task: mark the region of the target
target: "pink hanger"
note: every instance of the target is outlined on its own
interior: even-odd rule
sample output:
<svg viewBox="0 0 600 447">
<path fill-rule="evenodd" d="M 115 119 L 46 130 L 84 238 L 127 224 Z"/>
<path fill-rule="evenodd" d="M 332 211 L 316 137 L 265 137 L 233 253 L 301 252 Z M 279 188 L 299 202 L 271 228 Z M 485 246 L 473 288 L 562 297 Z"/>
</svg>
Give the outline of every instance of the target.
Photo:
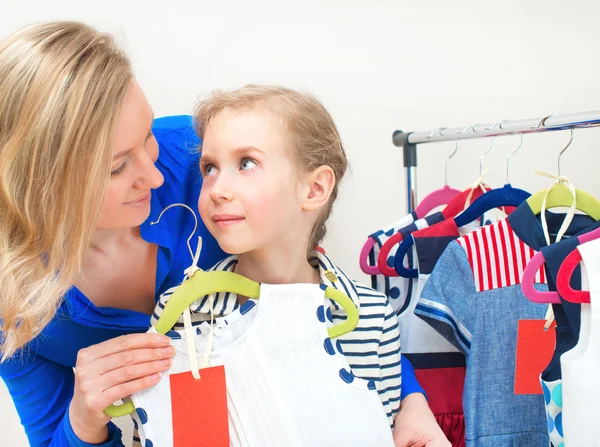
<svg viewBox="0 0 600 447">
<path fill-rule="evenodd" d="M 454 198 L 461 194 L 461 191 L 457 190 L 446 185 L 445 186 L 431 193 L 424 198 L 415 209 L 415 213 L 418 218 L 422 218 L 436 208 L 440 206 L 449 204 Z"/>
<path fill-rule="evenodd" d="M 574 290 L 571 286 L 571 278 L 575 269 L 582 260 L 582 256 L 578 249 L 576 249 L 567 256 L 560 267 L 557 279 L 557 288 L 561 296 L 566 300 L 573 303 L 590 303 L 590 295 L 589 291 L 582 291 Z"/>
<path fill-rule="evenodd" d="M 521 283 L 521 287 L 524 294 L 529 300 L 535 303 L 546 304 L 561 304 L 560 295 L 556 291 L 541 292 L 535 289 L 534 284 L 535 280 L 535 276 L 540 268 L 544 265 L 545 261 L 543 253 L 539 250 L 527 264 L 523 272 Z"/>
<path fill-rule="evenodd" d="M 367 240 L 363 246 L 359 256 L 359 263 L 361 270 L 365 273 L 369 275 L 376 275 L 381 274 L 381 272 L 377 265 L 372 266 L 368 264 L 368 257 L 370 252 L 376 244 L 376 241 L 373 237 L 369 236 Z"/>
<path fill-rule="evenodd" d="M 578 239 L 581 244 L 589 242 L 598 239 L 600 239 L 600 228 L 598 228 L 590 232 L 584 234 L 578 237 Z"/>
<path fill-rule="evenodd" d="M 458 152 L 458 140 L 455 140 L 455 147 L 453 152 L 446 158 L 445 165 L 445 186 L 431 193 L 424 198 L 415 209 L 415 213 L 418 218 L 422 218 L 432 211 L 440 206 L 449 204 L 452 200 L 462 192 L 448 186 L 448 166 L 449 160 Z M 437 128 L 429 136 L 431 139 L 438 130 L 441 136 L 442 132 L 446 128 Z"/>
</svg>

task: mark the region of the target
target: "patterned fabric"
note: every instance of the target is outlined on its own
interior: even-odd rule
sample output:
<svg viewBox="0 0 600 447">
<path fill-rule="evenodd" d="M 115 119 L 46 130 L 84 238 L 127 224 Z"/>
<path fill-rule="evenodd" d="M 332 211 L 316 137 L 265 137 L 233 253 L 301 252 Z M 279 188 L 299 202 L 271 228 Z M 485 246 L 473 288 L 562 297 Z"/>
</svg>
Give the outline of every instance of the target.
<svg viewBox="0 0 600 447">
<path fill-rule="evenodd" d="M 479 292 L 512 286 L 520 283 L 523 272 L 527 264 L 535 254 L 535 250 L 520 239 L 512 229 L 509 221 L 505 219 L 485 227 L 480 230 L 467 235 L 459 240 L 459 244 L 465 249 L 469 262 L 473 271 L 476 291 Z M 535 278 L 537 283 L 546 283 L 544 271 L 540 269 Z"/>
<path fill-rule="evenodd" d="M 437 212 L 423 218 L 415 220 L 415 214 L 411 213 L 403 219 L 388 227 L 373 233 L 370 237 L 375 240 L 375 244 L 370 254 L 370 262 L 373 264 L 377 262 L 381 248 L 390 238 L 394 237 L 398 239 L 397 243 L 390 249 L 386 263 L 389 268 L 394 269 L 394 258 L 400 242 L 414 232 L 428 227 L 444 220 L 444 216 L 441 212 Z M 373 288 L 383 293 L 388 297 L 393 308 L 398 315 L 402 314 L 406 309 L 409 304 L 410 298 L 416 285 L 416 280 L 399 276 L 388 276 L 381 274 L 371 276 L 371 283 Z M 412 253 L 409 253 L 406 265 L 412 267 Z"/>
<path fill-rule="evenodd" d="M 564 443 L 562 419 L 562 410 L 563 406 L 562 399 L 562 379 L 561 379 L 550 382 L 541 381 L 545 404 L 548 430 L 551 443 L 555 447 L 564 447 Z"/>
<path fill-rule="evenodd" d="M 397 317 L 386 296 L 351 279 L 324 254 L 314 250 L 309 261 L 314 268 L 319 270 L 321 284 L 338 289 L 350 297 L 359 310 L 359 324 L 353 331 L 340 337 L 338 342 L 355 376 L 367 380 L 374 380 L 391 426 L 400 406 L 402 382 L 401 375 L 400 336 Z M 216 316 L 225 316 L 239 309 L 239 303 L 235 294 L 227 293 L 216 293 L 211 310 L 208 297 L 203 297 L 195 302 L 195 310 L 192 314 L 192 325 L 199 325 L 210 319 L 211 312 Z M 346 319 L 346 312 L 332 300 L 326 312 L 332 316 L 332 324 L 338 324 Z M 237 260 L 237 256 L 230 256 L 214 266 L 211 270 L 234 271 Z M 175 287 L 162 295 L 152 317 L 152 324 L 155 324 Z M 174 330 L 183 329 L 183 321 L 181 318 L 174 326 Z"/>
</svg>

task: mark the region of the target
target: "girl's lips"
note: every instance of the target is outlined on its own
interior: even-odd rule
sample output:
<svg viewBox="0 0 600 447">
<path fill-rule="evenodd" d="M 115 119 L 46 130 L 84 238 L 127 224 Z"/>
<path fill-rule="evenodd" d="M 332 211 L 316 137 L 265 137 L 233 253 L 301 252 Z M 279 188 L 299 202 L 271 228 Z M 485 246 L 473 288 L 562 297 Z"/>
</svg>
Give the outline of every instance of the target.
<svg viewBox="0 0 600 447">
<path fill-rule="evenodd" d="M 215 215 L 212 219 L 215 224 L 220 227 L 223 227 L 239 223 L 244 220 L 244 218 L 240 216 L 222 214 L 220 215 Z"/>
</svg>

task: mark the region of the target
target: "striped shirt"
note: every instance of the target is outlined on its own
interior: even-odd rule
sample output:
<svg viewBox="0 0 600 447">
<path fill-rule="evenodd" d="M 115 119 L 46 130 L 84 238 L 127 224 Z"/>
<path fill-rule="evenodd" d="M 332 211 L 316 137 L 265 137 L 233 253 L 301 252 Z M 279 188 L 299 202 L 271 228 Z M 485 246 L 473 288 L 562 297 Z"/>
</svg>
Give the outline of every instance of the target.
<svg viewBox="0 0 600 447">
<path fill-rule="evenodd" d="M 351 332 L 339 337 L 339 344 L 355 376 L 367 380 L 374 380 L 382 403 L 392 428 L 394 423 L 394 419 L 400 408 L 401 388 L 401 370 L 400 335 L 397 317 L 386 296 L 351 279 L 324 254 L 314 251 L 309 260 L 310 264 L 319 271 L 321 283 L 340 290 L 350 297 L 359 310 L 359 321 L 357 327 Z M 191 321 L 197 325 L 206 320 L 210 320 L 211 311 L 217 317 L 228 315 L 239 307 L 237 296 L 227 291 L 215 294 L 211 310 L 207 296 L 200 298 L 191 307 L 194 311 Z M 161 295 L 150 322 L 155 325 L 167 301 L 176 288 L 171 288 Z M 238 256 L 231 256 L 213 266 L 209 271 L 234 271 Z M 330 301 L 331 316 L 333 321 L 332 325 L 338 324 L 347 318 L 345 311 L 334 301 Z M 183 330 L 183 319 L 181 318 L 173 328 Z"/>
</svg>

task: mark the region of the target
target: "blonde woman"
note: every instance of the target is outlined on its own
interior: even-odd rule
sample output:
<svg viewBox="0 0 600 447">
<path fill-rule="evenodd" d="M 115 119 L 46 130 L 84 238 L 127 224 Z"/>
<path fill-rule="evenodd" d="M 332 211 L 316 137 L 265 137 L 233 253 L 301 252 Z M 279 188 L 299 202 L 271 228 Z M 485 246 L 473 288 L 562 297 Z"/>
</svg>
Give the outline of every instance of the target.
<svg viewBox="0 0 600 447">
<path fill-rule="evenodd" d="M 0 375 L 8 388 L 32 446 L 122 446 L 121 433 L 102 410 L 112 402 L 156 384 L 160 372 L 168 368 L 173 353 L 168 338 L 145 334 L 158 295 L 181 281 L 184 269 L 191 264 L 185 237 L 193 230 L 193 217 L 186 210 L 173 210 L 165 214 L 157 225 L 150 225 L 167 205 L 178 202 L 196 207 L 202 182 L 195 150 L 199 143 L 188 116 L 154 119 L 153 112 L 131 72 L 130 62 L 109 36 L 77 22 L 49 22 L 25 27 L 0 44 Z M 402 405 L 395 423 L 404 427 L 402 445 L 432 445 L 440 434 L 409 363 L 403 359 Z M 206 269 L 225 256 L 202 224 L 194 235 L 203 237 L 203 251 L 198 265 Z"/>
</svg>

